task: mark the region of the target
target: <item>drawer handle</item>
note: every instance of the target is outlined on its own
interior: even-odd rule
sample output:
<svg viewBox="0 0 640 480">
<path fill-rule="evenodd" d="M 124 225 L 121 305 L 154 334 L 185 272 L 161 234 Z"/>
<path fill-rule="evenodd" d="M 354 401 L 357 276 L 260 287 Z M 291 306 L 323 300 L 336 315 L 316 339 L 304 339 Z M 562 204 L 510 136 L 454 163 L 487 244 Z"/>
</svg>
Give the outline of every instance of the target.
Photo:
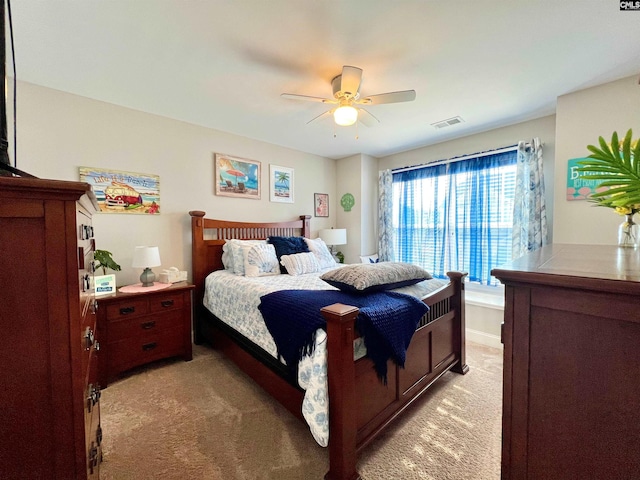
<svg viewBox="0 0 640 480">
<path fill-rule="evenodd" d="M 161 302 L 162 307 L 168 307 L 173 306 L 174 302 L 174 300 L 166 300 Z"/>
<path fill-rule="evenodd" d="M 150 343 L 144 344 L 142 347 L 143 351 L 148 351 L 152 350 L 157 347 L 157 343 L 156 342 L 152 342 Z"/>
<path fill-rule="evenodd" d="M 148 321 L 150 322 L 145 322 L 141 324 L 141 328 L 146 330 L 151 329 L 154 327 L 156 322 L 154 321 Z"/>
<path fill-rule="evenodd" d="M 120 314 L 123 315 L 127 315 L 135 312 L 135 307 L 131 306 L 133 307 L 126 307 L 120 308 Z"/>
</svg>

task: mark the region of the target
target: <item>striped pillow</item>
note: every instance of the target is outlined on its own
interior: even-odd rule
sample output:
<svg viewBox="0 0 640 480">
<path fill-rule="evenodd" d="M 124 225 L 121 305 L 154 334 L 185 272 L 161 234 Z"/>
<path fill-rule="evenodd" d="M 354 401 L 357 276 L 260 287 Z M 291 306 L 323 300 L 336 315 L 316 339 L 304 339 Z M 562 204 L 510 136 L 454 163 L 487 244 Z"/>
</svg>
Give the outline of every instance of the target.
<svg viewBox="0 0 640 480">
<path fill-rule="evenodd" d="M 304 253 L 300 253 L 288 255 L 282 255 L 280 258 L 280 263 L 285 267 L 288 274 L 295 276 L 310 273 L 319 272 L 321 268 L 315 255 L 313 252 L 308 252 Z"/>
</svg>

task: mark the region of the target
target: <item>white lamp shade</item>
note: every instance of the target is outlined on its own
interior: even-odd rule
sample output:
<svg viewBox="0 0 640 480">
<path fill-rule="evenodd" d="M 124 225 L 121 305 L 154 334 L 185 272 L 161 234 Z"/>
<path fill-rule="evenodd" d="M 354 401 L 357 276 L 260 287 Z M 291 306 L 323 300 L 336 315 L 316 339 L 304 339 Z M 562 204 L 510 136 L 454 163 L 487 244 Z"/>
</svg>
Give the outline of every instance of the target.
<svg viewBox="0 0 640 480">
<path fill-rule="evenodd" d="M 143 268 L 160 266 L 161 262 L 159 252 L 159 248 L 156 246 L 136 246 L 134 251 L 132 265 L 133 268 Z"/>
<path fill-rule="evenodd" d="M 345 105 L 337 108 L 334 112 L 334 117 L 335 123 L 341 126 L 348 126 L 352 125 L 356 122 L 358 117 L 358 113 L 357 109 L 351 106 Z"/>
<path fill-rule="evenodd" d="M 318 235 L 325 243 L 330 246 L 337 245 L 343 245 L 347 243 L 347 229 L 324 229 L 319 231 Z"/>
</svg>

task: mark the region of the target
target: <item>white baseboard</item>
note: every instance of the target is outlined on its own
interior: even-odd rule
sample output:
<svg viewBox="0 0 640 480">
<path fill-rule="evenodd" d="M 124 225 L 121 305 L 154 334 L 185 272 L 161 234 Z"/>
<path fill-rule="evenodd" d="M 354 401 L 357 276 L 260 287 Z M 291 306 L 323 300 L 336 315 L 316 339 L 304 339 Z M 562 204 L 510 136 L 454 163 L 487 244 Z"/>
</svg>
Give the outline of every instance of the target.
<svg viewBox="0 0 640 480">
<path fill-rule="evenodd" d="M 501 340 L 499 336 L 487 333 L 480 331 L 467 328 L 465 332 L 467 340 L 484 345 L 496 348 L 502 348 L 503 346 Z"/>
</svg>

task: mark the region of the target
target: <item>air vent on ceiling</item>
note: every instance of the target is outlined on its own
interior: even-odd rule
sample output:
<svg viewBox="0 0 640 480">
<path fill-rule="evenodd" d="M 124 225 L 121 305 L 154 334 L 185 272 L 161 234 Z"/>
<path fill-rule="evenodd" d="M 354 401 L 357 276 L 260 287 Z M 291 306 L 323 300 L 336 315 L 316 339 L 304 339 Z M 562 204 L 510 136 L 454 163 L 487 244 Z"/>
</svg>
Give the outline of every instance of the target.
<svg viewBox="0 0 640 480">
<path fill-rule="evenodd" d="M 464 122 L 462 118 L 458 116 L 447 119 L 430 124 L 433 126 L 437 129 L 443 128 L 461 123 Z"/>
</svg>

